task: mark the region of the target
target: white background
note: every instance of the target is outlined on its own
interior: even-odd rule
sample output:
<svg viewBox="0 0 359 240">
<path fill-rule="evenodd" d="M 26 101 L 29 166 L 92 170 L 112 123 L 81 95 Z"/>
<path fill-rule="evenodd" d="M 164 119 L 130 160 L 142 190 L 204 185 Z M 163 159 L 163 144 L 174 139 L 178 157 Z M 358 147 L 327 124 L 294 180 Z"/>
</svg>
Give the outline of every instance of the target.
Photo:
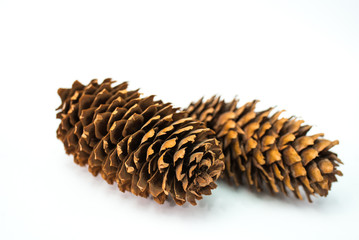
<svg viewBox="0 0 359 240">
<path fill-rule="evenodd" d="M 0 239 L 195 239 L 348 239 L 359 239 L 358 225 L 359 145 L 359 101 L 357 84 L 359 77 L 359 1 L 353 1 L 86 1 L 2 1 L 0 3 L 0 117 Z M 160 98 L 182 108 L 201 97 L 220 93 L 228 101 L 237 95 L 244 102 L 260 98 L 259 110 L 276 105 L 278 110 L 287 109 L 286 116 L 295 115 L 314 126 L 312 133 L 324 132 L 329 140 L 339 139 L 341 144 L 333 149 L 346 164 L 340 167 L 344 174 L 333 186 L 328 198 L 316 198 L 312 204 L 294 199 L 255 193 L 245 187 L 234 189 L 221 182 L 211 196 L 207 196 L 195 207 L 188 205 L 179 207 L 170 202 L 160 205 L 151 200 L 119 192 L 115 185 L 110 186 L 99 177 L 95 178 L 84 168 L 79 167 L 64 152 L 62 143 L 56 139 L 55 131 L 59 123 L 55 118 L 55 109 L 61 102 L 55 91 L 60 87 L 69 87 L 76 78 L 86 84 L 93 78 L 103 79 L 108 77 L 129 82 L 132 89 L 139 88 L 146 95 L 156 94 Z"/>
</svg>

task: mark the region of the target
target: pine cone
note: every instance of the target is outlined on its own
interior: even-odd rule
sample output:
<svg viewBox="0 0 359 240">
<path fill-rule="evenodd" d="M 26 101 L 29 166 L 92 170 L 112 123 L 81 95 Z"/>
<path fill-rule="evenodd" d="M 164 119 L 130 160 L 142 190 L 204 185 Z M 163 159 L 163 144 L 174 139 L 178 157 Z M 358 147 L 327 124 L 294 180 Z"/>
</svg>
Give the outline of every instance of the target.
<svg viewBox="0 0 359 240">
<path fill-rule="evenodd" d="M 307 133 L 312 127 L 307 125 L 301 125 L 304 121 L 293 118 L 279 118 L 282 111 L 269 116 L 272 108 L 261 112 L 255 112 L 256 101 L 247 103 L 241 107 L 237 107 L 238 99 L 228 103 L 215 96 L 204 102 L 202 98 L 198 102 L 190 104 L 187 110 L 189 116 L 205 122 L 207 126 L 215 131 L 217 138 L 221 143 L 225 158 L 226 167 L 223 176 L 229 183 L 240 184 L 245 180 L 250 185 L 254 185 L 259 192 L 263 190 L 262 184 L 266 184 L 272 193 L 281 191 L 287 196 L 287 189 L 293 192 L 297 198 L 302 199 L 298 186 L 303 186 L 309 201 L 311 202 L 310 196 L 316 194 L 326 196 L 331 188 L 332 183 L 337 181 L 336 175 L 342 176 L 341 172 L 337 170 L 338 164 L 342 163 L 335 153 L 328 150 L 338 144 L 338 141 L 330 141 L 322 138 L 325 134 L 319 134 L 308 136 Z"/>
<path fill-rule="evenodd" d="M 96 80 L 91 81 L 87 87 L 76 81 L 70 89 L 59 89 L 58 92 L 62 100 L 57 117 L 62 119 L 56 135 L 64 144 L 66 153 L 74 155 L 74 161 L 82 166 L 88 164 L 89 171 L 95 176 L 99 174 L 110 184 L 116 181 L 121 191 L 130 191 L 134 194 L 144 197 L 152 195 L 155 201 L 162 204 L 170 193 L 176 204 L 181 205 L 187 201 L 196 206 L 196 200 L 202 199 L 202 195 L 210 195 L 212 189 L 216 188 L 215 182 L 224 170 L 223 155 L 219 143 L 214 137 L 214 132 L 198 121 L 185 117 L 186 112 L 180 112 L 169 104 L 153 100 L 154 96 L 141 98 L 138 90 L 132 91 L 127 91 L 127 83 L 120 84 L 115 87 L 111 87 L 112 79 L 106 79 L 99 85 Z"/>
</svg>

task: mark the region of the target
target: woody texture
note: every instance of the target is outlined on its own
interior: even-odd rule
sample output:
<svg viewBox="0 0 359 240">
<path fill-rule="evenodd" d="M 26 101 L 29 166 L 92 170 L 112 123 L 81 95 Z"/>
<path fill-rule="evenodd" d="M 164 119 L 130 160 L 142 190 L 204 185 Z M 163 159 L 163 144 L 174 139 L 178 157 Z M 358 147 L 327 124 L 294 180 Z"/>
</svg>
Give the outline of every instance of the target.
<svg viewBox="0 0 359 240">
<path fill-rule="evenodd" d="M 206 101 L 202 99 L 190 105 L 187 109 L 188 115 L 201 121 L 216 132 L 216 137 L 221 143 L 225 157 L 225 170 L 222 177 L 231 184 L 239 185 L 245 183 L 254 186 L 258 191 L 262 191 L 265 185 L 272 193 L 283 192 L 286 196 L 288 190 L 293 192 L 297 198 L 302 199 L 300 189 L 301 185 L 309 200 L 311 195 L 327 196 L 333 182 L 337 182 L 337 176 L 343 176 L 337 168 L 341 161 L 330 149 L 340 142 L 336 141 L 330 141 L 323 138 L 324 134 L 307 135 L 312 126 L 302 124 L 304 120 L 299 120 L 294 117 L 288 118 L 280 118 L 281 111 L 271 114 L 272 108 L 262 111 L 255 111 L 257 101 L 250 102 L 238 107 L 238 100 L 234 98 L 233 102 L 226 102 L 219 97 L 215 96 Z"/>
<path fill-rule="evenodd" d="M 181 112 L 170 104 L 154 100 L 154 96 L 142 97 L 138 90 L 128 91 L 126 82 L 113 86 L 114 81 L 106 78 L 100 85 L 97 80 L 92 80 L 87 86 L 75 81 L 70 89 L 59 88 L 58 93 L 62 102 L 58 109 L 57 117 L 61 122 L 57 130 L 57 137 L 63 142 L 66 153 L 74 155 L 74 162 L 82 166 L 87 165 L 90 172 L 95 176 L 99 174 L 110 184 L 117 183 L 120 191 L 129 191 L 136 195 L 144 197 L 152 196 L 155 201 L 161 204 L 171 195 L 176 204 L 181 205 L 187 201 L 193 205 L 205 195 L 210 195 L 212 189 L 216 188 L 216 182 L 224 168 L 223 156 L 220 144 L 215 138 L 214 132 L 202 123 L 187 116 L 186 112 Z"/>
</svg>

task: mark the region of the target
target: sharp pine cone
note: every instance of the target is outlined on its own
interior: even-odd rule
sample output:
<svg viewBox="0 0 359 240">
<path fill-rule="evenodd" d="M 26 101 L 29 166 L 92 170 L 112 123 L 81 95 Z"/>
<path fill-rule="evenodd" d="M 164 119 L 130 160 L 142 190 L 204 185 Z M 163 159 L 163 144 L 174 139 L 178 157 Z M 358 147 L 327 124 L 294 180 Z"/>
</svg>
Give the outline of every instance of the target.
<svg viewBox="0 0 359 240">
<path fill-rule="evenodd" d="M 244 180 L 250 185 L 254 185 L 258 191 L 262 191 L 263 185 L 267 185 L 271 193 L 281 191 L 287 195 L 287 189 L 293 192 L 297 198 L 302 199 L 299 186 L 303 187 L 310 202 L 310 195 L 318 194 L 325 197 L 331 188 L 332 182 L 337 181 L 336 175 L 342 176 L 341 172 L 337 170 L 338 164 L 342 163 L 335 153 L 328 150 L 340 142 L 330 141 L 322 138 L 325 134 L 307 135 L 312 126 L 302 125 L 303 121 L 293 118 L 279 118 L 281 112 L 277 112 L 269 116 L 271 109 L 256 113 L 255 108 L 257 101 L 250 102 L 237 108 L 238 99 L 228 103 L 215 96 L 204 102 L 203 99 L 190 105 L 187 110 L 189 116 L 205 122 L 207 126 L 216 132 L 217 139 L 221 142 L 225 158 L 226 167 L 223 176 L 228 182 L 238 185 Z"/>
<path fill-rule="evenodd" d="M 215 183 L 224 168 L 223 155 L 219 143 L 214 137 L 214 132 L 201 123 L 190 118 L 185 118 L 185 112 L 179 112 L 169 104 L 165 104 L 160 101 L 154 101 L 152 96 L 141 98 L 138 90 L 132 91 L 127 91 L 127 83 L 123 83 L 113 87 L 111 79 L 106 79 L 99 85 L 96 80 L 92 80 L 86 87 L 76 80 L 71 89 L 58 89 L 62 101 L 57 116 L 61 121 L 57 131 L 57 136 L 64 144 L 66 153 L 74 155 L 74 161 L 81 166 L 88 164 L 89 171 L 95 176 L 99 173 L 110 184 L 116 181 L 121 191 L 130 191 L 134 194 L 144 197 L 152 196 L 156 202 L 163 203 L 170 194 L 177 204 L 181 205 L 187 201 L 195 206 L 196 200 L 202 199 L 202 195 L 211 195 L 211 190 L 217 187 Z"/>
</svg>

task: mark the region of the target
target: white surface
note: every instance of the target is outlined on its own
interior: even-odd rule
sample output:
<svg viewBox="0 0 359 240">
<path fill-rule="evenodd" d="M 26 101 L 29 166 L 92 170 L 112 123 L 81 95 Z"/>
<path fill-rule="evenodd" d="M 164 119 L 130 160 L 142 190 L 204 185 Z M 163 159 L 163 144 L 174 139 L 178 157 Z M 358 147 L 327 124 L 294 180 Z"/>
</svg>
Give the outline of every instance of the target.
<svg viewBox="0 0 359 240">
<path fill-rule="evenodd" d="M 358 88 L 355 84 L 359 79 L 359 5 L 358 1 L 188 1 L 2 1 L 0 3 L 0 77 L 1 81 L 0 156 L 0 239 L 190 239 L 197 237 L 204 239 L 359 239 L 358 227 L 358 182 L 359 162 L 358 145 L 359 105 Z M 71 157 L 65 154 L 62 144 L 54 135 L 59 122 L 55 117 L 55 108 L 61 103 L 55 91 L 60 87 L 69 87 L 76 78 L 86 84 L 93 78 L 103 79 L 107 77 L 129 82 L 132 89 L 140 87 L 145 95 L 156 94 L 162 99 L 182 107 L 204 95 L 222 94 L 228 101 L 237 94 L 242 103 L 256 98 L 261 100 L 260 109 L 275 105 L 280 109 L 288 109 L 286 114 L 299 116 L 314 126 L 313 133 L 324 132 L 329 140 L 340 139 L 340 145 L 334 148 L 346 165 L 340 167 L 344 174 L 333 186 L 328 198 L 317 198 L 313 204 L 294 199 L 257 194 L 244 187 L 236 190 L 221 183 L 211 196 L 205 197 L 196 208 L 189 205 L 179 207 L 167 202 L 162 206 L 149 199 L 144 199 L 119 192 L 116 187 L 106 184 L 100 177 L 94 178 L 87 170 L 74 164 Z"/>
</svg>

